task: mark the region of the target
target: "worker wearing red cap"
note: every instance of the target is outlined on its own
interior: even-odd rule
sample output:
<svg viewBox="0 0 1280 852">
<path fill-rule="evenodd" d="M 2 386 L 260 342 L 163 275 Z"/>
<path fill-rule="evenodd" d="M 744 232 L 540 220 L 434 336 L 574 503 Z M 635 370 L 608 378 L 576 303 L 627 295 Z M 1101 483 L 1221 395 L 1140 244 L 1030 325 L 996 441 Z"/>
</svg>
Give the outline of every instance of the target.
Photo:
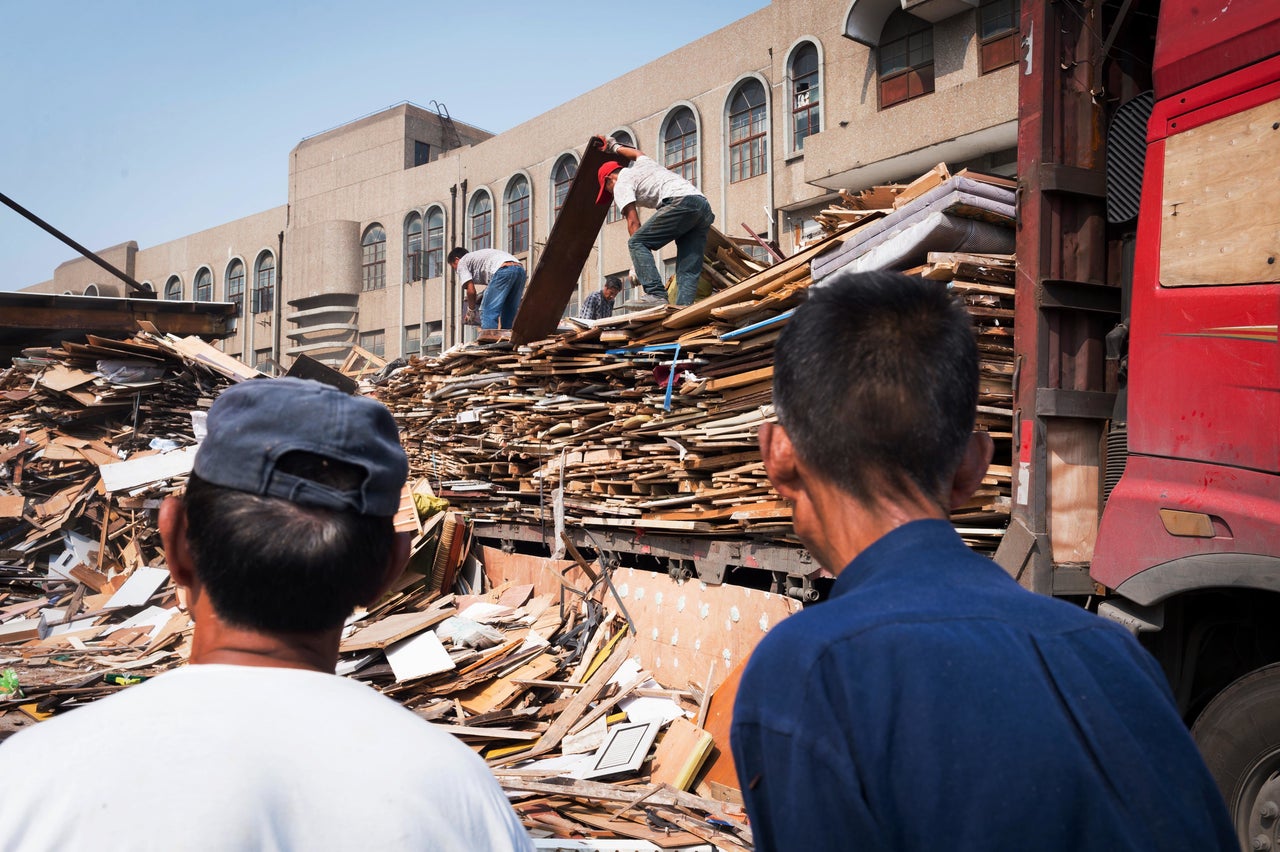
<svg viewBox="0 0 1280 852">
<path fill-rule="evenodd" d="M 702 268 L 707 236 L 714 218 L 708 201 L 690 181 L 666 169 L 634 147 L 621 144 L 609 137 L 598 136 L 599 143 L 610 153 L 631 162 L 625 167 L 614 161 L 605 162 L 598 170 L 599 188 L 597 204 L 613 201 L 627 221 L 630 237 L 628 243 L 633 268 L 644 292 L 641 303 L 667 303 L 666 291 L 652 253 L 673 241 L 676 246 L 677 305 L 687 305 L 693 302 Z M 651 208 L 657 211 L 642 225 L 639 218 L 637 207 Z"/>
</svg>

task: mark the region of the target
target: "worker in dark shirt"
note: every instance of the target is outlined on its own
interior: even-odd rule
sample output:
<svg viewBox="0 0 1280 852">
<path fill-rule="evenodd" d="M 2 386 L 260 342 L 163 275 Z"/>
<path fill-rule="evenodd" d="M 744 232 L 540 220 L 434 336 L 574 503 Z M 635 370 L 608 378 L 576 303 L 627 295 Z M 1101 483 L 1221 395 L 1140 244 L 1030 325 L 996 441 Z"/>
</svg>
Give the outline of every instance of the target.
<svg viewBox="0 0 1280 852">
<path fill-rule="evenodd" d="M 1069 603 L 1029 592 L 989 559 L 967 548 L 948 521 L 950 507 L 964 503 L 982 481 L 992 454 L 992 439 L 974 429 L 978 382 L 977 349 L 969 315 L 941 284 L 894 273 L 839 273 L 811 290 L 777 342 L 773 383 L 777 422 L 761 425 L 759 439 L 766 470 L 778 492 L 792 504 L 795 531 L 817 560 L 836 576 L 829 598 L 773 626 L 747 663 L 735 704 L 730 741 L 757 850 L 1062 850 L 1239 850 L 1224 802 L 1176 710 L 1166 679 L 1153 658 L 1122 628 Z"/>
<path fill-rule="evenodd" d="M 579 315 L 579 319 L 597 320 L 611 317 L 614 307 L 614 301 L 622 289 L 622 281 L 616 276 L 609 276 L 601 289 L 589 295 L 584 301 Z"/>
</svg>

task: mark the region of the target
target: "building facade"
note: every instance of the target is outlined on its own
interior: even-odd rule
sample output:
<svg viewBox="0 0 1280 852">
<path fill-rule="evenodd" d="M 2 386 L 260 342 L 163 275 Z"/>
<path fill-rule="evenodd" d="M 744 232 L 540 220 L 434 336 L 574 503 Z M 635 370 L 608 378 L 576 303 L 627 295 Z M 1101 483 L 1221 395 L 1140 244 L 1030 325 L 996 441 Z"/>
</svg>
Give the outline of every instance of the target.
<svg viewBox="0 0 1280 852">
<path fill-rule="evenodd" d="M 104 257 L 167 299 L 236 302 L 242 316 L 222 347 L 253 366 L 285 369 L 298 354 L 340 364 L 354 344 L 389 359 L 440 350 L 464 339 L 460 291 L 443 259 L 452 246 L 504 248 L 534 268 L 590 135 L 609 133 L 694 181 L 709 199 L 720 231 L 738 238 L 754 232 L 790 251 L 818 234 L 812 216 L 838 199 L 838 192 L 914 178 L 938 163 L 1009 175 L 1017 159 L 1018 0 L 774 0 L 769 6 L 501 134 L 492 134 L 408 102 L 303 140 L 289 154 L 288 204 L 150 248 L 130 243 L 103 251 Z M 625 221 L 612 209 L 580 278 L 571 310 L 609 275 L 629 271 Z M 124 287 L 85 259 L 64 263 L 34 291 L 124 295 Z M 674 249 L 668 246 L 661 259 L 673 265 Z"/>
</svg>

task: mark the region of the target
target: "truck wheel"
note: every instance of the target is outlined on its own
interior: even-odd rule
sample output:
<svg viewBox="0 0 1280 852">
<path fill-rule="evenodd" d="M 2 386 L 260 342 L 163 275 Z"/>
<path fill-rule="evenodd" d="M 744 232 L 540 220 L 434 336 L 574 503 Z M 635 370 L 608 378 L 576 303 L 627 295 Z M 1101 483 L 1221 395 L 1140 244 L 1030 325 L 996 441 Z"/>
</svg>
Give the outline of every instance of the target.
<svg viewBox="0 0 1280 852">
<path fill-rule="evenodd" d="M 1247 674 L 1232 683 L 1211 701 L 1193 725 L 1192 733 L 1225 799 L 1244 849 L 1280 849 L 1280 664 L 1273 664 Z"/>
</svg>

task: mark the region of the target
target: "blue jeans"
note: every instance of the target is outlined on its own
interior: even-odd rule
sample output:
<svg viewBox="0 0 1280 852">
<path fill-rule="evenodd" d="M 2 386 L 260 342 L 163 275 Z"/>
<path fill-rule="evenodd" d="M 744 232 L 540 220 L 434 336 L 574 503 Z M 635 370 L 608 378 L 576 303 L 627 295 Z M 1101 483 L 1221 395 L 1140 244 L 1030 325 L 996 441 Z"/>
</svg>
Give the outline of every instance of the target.
<svg viewBox="0 0 1280 852">
<path fill-rule="evenodd" d="M 481 329 L 512 329 L 526 281 L 526 272 L 522 265 L 515 265 L 500 267 L 491 278 L 481 300 L 480 309 L 480 321 Z"/>
<path fill-rule="evenodd" d="M 676 272 L 678 288 L 677 305 L 692 305 L 701 272 L 708 233 L 715 217 L 706 198 L 698 194 L 679 198 L 659 208 L 629 239 L 628 245 L 634 271 L 645 292 L 666 300 L 666 290 L 662 278 L 657 269 L 652 252 L 674 241 L 677 249 Z"/>
</svg>

